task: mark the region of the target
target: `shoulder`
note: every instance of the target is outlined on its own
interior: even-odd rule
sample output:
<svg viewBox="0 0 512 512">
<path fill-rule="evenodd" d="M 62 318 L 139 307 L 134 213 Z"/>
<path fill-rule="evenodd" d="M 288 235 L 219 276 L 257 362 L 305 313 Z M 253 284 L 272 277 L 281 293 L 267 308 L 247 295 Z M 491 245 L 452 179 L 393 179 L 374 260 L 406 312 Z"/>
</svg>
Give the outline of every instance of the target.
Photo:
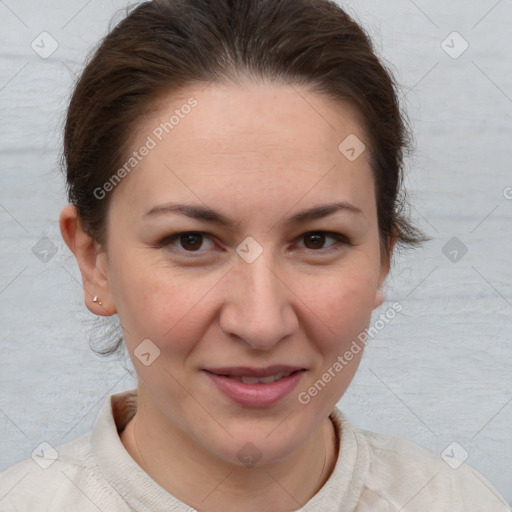
<svg viewBox="0 0 512 512">
<path fill-rule="evenodd" d="M 78 512 L 94 510 L 103 503 L 115 500 L 115 493 L 103 478 L 92 455 L 90 445 L 90 432 L 70 442 L 54 447 L 47 443 L 41 443 L 32 454 L 32 457 L 20 462 L 0 473 L 0 512 L 34 512 L 74 510 Z"/>
<path fill-rule="evenodd" d="M 368 471 L 362 495 L 370 505 L 365 508 L 364 504 L 356 511 L 379 510 L 375 503 L 389 504 L 383 511 L 399 510 L 403 507 L 410 511 L 421 511 L 433 508 L 437 511 L 464 512 L 480 511 L 493 512 L 510 512 L 510 509 L 494 487 L 480 474 L 469 465 L 461 463 L 450 457 L 451 453 L 443 459 L 441 455 L 432 453 L 409 441 L 392 436 L 355 428 L 354 430 L 358 445 L 364 445 L 368 451 Z"/>
</svg>

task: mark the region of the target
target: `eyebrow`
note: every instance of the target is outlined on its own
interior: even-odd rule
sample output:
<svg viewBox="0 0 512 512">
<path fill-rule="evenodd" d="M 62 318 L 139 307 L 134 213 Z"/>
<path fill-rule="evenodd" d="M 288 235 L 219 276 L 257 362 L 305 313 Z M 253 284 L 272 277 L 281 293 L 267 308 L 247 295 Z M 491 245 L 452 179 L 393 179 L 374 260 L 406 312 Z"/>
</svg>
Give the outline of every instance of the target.
<svg viewBox="0 0 512 512">
<path fill-rule="evenodd" d="M 144 218 L 162 214 L 175 213 L 183 215 L 195 219 L 222 225 L 232 229 L 237 223 L 219 212 L 207 206 L 184 204 L 163 204 L 152 208 L 144 214 Z M 317 206 L 298 212 L 285 221 L 286 225 L 297 224 L 322 218 L 341 211 L 359 215 L 363 214 L 361 209 L 345 201 L 341 201 Z"/>
</svg>

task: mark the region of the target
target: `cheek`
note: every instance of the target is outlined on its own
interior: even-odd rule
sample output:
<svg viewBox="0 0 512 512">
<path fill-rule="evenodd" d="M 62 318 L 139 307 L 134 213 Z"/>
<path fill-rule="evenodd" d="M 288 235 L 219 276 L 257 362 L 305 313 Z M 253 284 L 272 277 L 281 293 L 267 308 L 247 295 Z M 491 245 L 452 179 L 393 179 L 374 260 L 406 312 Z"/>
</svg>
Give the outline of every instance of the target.
<svg viewBox="0 0 512 512">
<path fill-rule="evenodd" d="M 111 287 L 118 314 L 123 324 L 127 344 L 132 348 L 143 339 L 148 338 L 160 345 L 165 339 L 186 340 L 187 336 L 183 334 L 183 330 L 192 325 L 182 320 L 194 315 L 194 311 L 208 287 L 208 279 L 199 279 L 192 277 L 188 274 L 180 274 L 151 261 L 146 255 L 134 253 L 117 259 L 112 271 Z"/>
<path fill-rule="evenodd" d="M 347 268 L 316 279 L 313 285 L 313 281 L 306 287 L 302 288 L 301 295 L 312 314 L 318 318 L 330 335 L 326 336 L 326 342 L 338 346 L 357 335 L 366 328 L 370 320 L 376 293 L 375 276 L 368 268 L 355 269 L 347 266 Z"/>
<path fill-rule="evenodd" d="M 298 396 L 299 403 L 304 404 L 314 403 L 313 408 L 320 416 L 330 410 L 346 391 L 356 373 L 364 351 L 364 333 L 370 321 L 375 293 L 375 283 L 372 273 L 342 272 L 322 282 L 309 297 L 307 304 L 310 317 L 316 317 L 320 320 L 310 327 L 308 338 L 314 343 L 317 354 L 317 361 L 309 378 L 303 385 Z"/>
</svg>

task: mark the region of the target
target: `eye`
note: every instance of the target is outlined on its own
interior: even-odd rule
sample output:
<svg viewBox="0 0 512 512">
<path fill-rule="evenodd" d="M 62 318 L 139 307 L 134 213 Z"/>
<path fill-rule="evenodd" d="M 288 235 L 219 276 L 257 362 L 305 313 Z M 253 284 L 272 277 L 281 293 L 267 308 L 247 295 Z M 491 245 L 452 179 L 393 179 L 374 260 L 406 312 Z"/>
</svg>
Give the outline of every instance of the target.
<svg viewBox="0 0 512 512">
<path fill-rule="evenodd" d="M 300 238 L 305 241 L 302 247 L 299 243 L 299 248 L 304 248 L 316 251 L 321 250 L 330 249 L 338 243 L 345 245 L 350 244 L 346 237 L 338 233 L 327 232 L 323 231 L 316 231 L 314 232 L 310 232 L 303 234 Z M 332 241 L 326 246 L 325 244 L 329 242 Z"/>
<path fill-rule="evenodd" d="M 209 239 L 205 233 L 197 232 L 183 232 L 165 238 L 160 244 L 163 247 L 174 246 L 179 250 L 190 252 L 204 252 L 204 250 L 210 249 L 214 246 L 213 242 Z"/>
</svg>

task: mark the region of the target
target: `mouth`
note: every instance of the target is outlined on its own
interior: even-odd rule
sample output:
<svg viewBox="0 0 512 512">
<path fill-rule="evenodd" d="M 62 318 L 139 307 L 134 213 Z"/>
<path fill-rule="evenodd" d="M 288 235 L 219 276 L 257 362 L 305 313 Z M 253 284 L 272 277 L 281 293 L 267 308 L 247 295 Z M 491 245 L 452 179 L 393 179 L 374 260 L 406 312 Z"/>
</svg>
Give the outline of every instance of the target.
<svg viewBox="0 0 512 512">
<path fill-rule="evenodd" d="M 257 384 L 270 384 L 274 382 L 278 381 L 291 375 L 296 372 L 287 372 L 285 373 L 281 372 L 276 374 L 260 378 L 256 377 L 246 376 L 239 376 L 223 375 L 223 376 L 243 383 L 252 385 Z"/>
<path fill-rule="evenodd" d="M 241 367 L 206 369 L 204 371 L 216 385 L 223 395 L 238 404 L 249 407 L 262 407 L 274 405 L 280 401 L 295 388 L 306 369 L 298 366 L 277 365 L 265 368 Z"/>
<path fill-rule="evenodd" d="M 298 366 L 280 365 L 275 365 L 264 368 L 246 367 L 229 367 L 210 369 L 205 369 L 207 372 L 224 377 L 230 378 L 246 384 L 255 384 L 259 383 L 268 384 L 289 376 L 294 373 L 305 370 L 304 368 Z"/>
<path fill-rule="evenodd" d="M 263 377 L 243 376 L 239 376 L 226 374 L 222 374 L 211 372 L 209 373 L 223 377 L 228 378 L 235 381 L 250 385 L 261 384 L 270 384 L 277 381 L 290 376 L 295 373 L 302 370 L 296 370 L 298 371 L 286 372 L 278 372 L 278 373 Z"/>
</svg>

